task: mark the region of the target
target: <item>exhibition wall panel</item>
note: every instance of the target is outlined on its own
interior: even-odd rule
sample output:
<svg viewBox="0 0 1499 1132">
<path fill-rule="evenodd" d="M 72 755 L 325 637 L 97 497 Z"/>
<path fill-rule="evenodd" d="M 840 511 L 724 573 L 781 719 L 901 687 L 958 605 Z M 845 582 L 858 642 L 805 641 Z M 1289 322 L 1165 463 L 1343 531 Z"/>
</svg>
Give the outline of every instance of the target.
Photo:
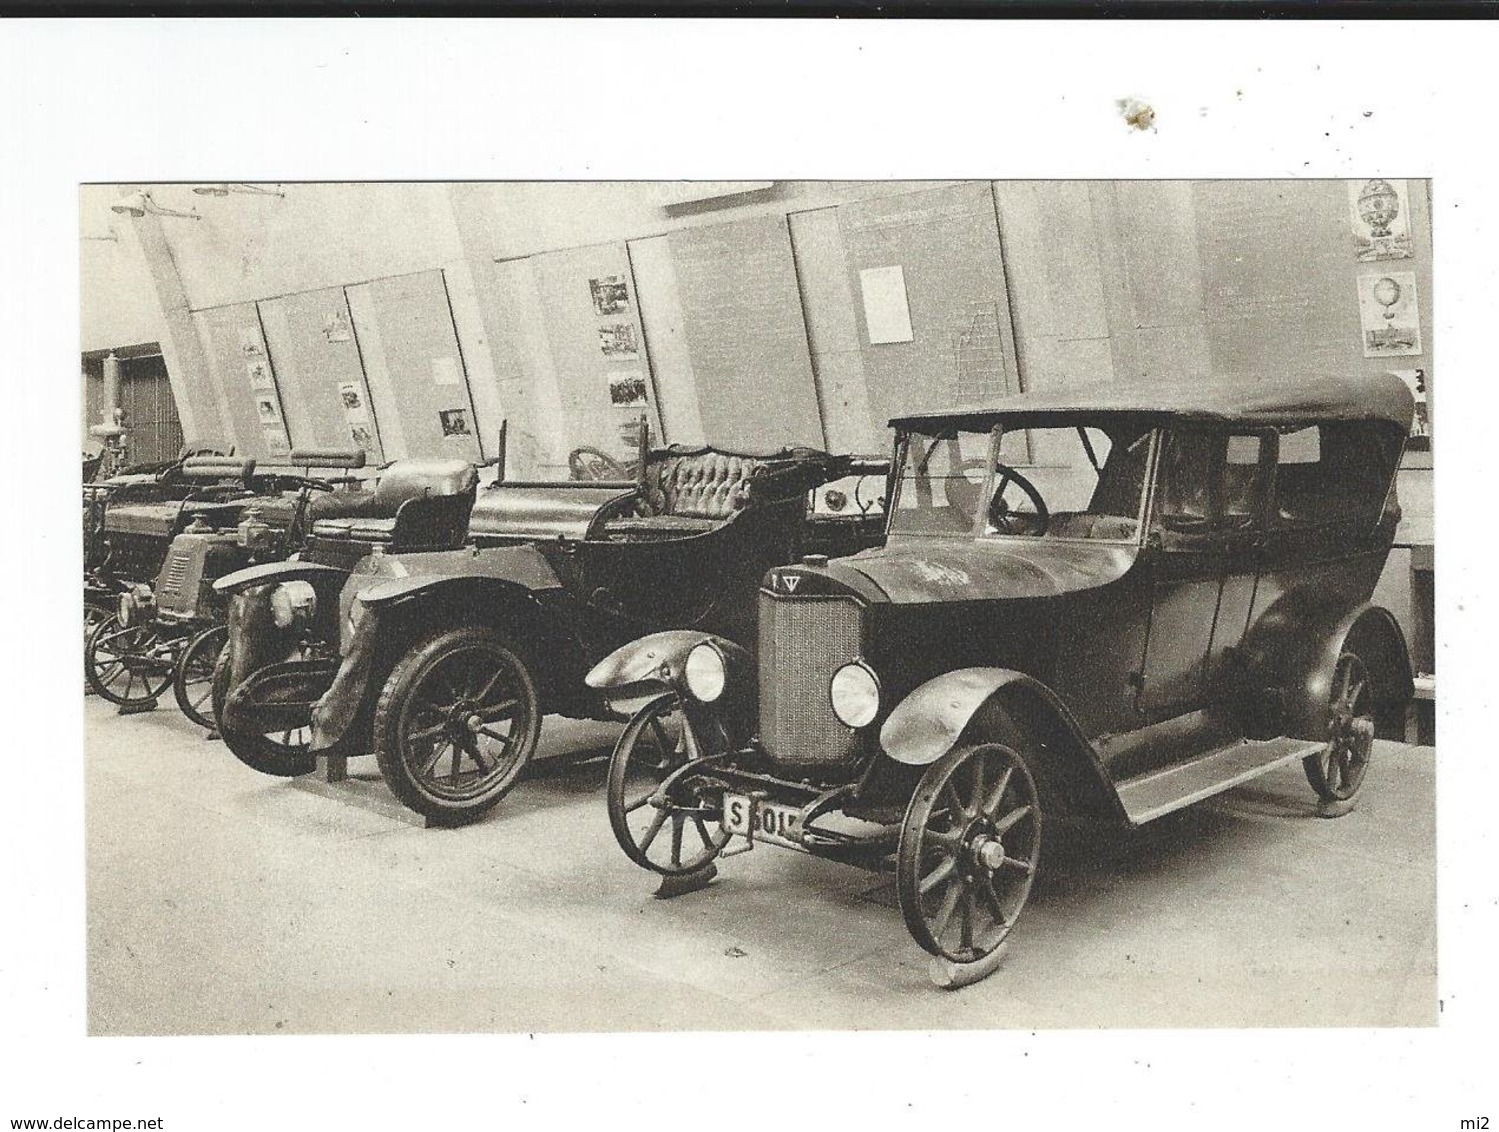
<svg viewBox="0 0 1499 1132">
<path fill-rule="evenodd" d="M 255 303 L 240 303 L 196 312 L 192 315 L 210 367 L 213 392 L 218 402 L 220 419 L 229 423 L 231 435 L 214 440 L 232 445 L 238 454 L 264 460 L 283 456 L 291 449 L 280 394 Z"/>
<path fill-rule="evenodd" d="M 367 463 L 378 464 L 385 460 L 380 444 L 376 409 L 372 404 L 344 290 L 336 287 L 270 299 L 258 305 L 276 378 L 283 395 L 290 434 L 295 445 L 311 447 L 360 447 L 367 452 Z"/>
<path fill-rule="evenodd" d="M 853 291 L 860 301 L 857 313 L 870 399 L 878 420 L 918 410 L 991 399 L 1019 389 L 1011 316 L 994 201 L 989 183 L 981 182 L 841 205 L 838 210 Z"/>
<path fill-rule="evenodd" d="M 393 404 L 404 442 L 398 450 L 390 434 L 390 413 L 384 413 L 386 456 L 450 457 L 478 461 L 483 459 L 464 364 L 441 271 L 429 271 L 363 283 L 345 288 L 352 314 L 353 331 L 364 352 L 370 390 L 376 404 Z M 378 368 L 372 342 L 378 338 Z"/>
<path fill-rule="evenodd" d="M 657 398 L 662 439 L 667 443 L 698 445 L 706 442 L 691 357 L 686 338 L 678 284 L 668 237 L 664 236 L 629 241 L 628 248 L 633 276 L 637 283 L 642 327 Z"/>
<path fill-rule="evenodd" d="M 811 361 L 786 217 L 765 216 L 673 232 L 669 238 L 686 340 L 692 363 L 699 410 L 707 440 L 716 446 L 742 450 L 758 450 L 796 444 L 823 447 L 826 443 L 812 376 Z"/>
<path fill-rule="evenodd" d="M 836 207 L 795 213 L 788 217 L 820 413 L 829 448 L 834 451 L 882 452 L 888 448 L 886 421 L 875 419 L 869 400 L 856 310 Z"/>
<path fill-rule="evenodd" d="M 488 328 L 500 401 L 505 405 L 508 418 L 506 470 L 521 477 L 553 477 L 565 469 L 570 446 L 568 424 L 557 408 L 562 400 L 545 325 L 545 317 L 532 259 L 526 258 L 486 264 L 487 290 L 492 299 L 480 309 Z"/>
<path fill-rule="evenodd" d="M 656 439 L 662 434 L 647 347 L 642 330 L 637 290 L 625 244 L 611 243 L 538 255 L 531 258 L 537 286 L 569 450 L 582 446 L 595 447 L 620 460 L 635 457 L 639 420 L 645 416 Z"/>
</svg>

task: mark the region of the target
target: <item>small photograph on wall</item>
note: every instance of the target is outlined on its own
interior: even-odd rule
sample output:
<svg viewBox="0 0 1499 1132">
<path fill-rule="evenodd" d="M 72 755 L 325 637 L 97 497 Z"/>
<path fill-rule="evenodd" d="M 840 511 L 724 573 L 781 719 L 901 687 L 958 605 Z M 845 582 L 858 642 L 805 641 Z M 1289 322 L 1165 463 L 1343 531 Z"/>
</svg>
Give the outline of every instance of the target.
<svg viewBox="0 0 1499 1132">
<path fill-rule="evenodd" d="M 257 330 L 249 327 L 241 327 L 238 332 L 238 338 L 242 355 L 248 358 L 264 357 L 264 349 Z"/>
<path fill-rule="evenodd" d="M 258 418 L 263 425 L 281 424 L 281 417 L 278 407 L 274 399 L 267 397 L 256 397 L 255 401 Z"/>
<path fill-rule="evenodd" d="M 464 409 L 439 410 L 439 416 L 444 437 L 465 436 L 472 436 L 468 418 L 468 411 Z"/>
<path fill-rule="evenodd" d="M 364 404 L 362 394 L 356 382 L 341 382 L 339 386 L 340 399 L 346 414 L 350 416 L 364 416 Z"/>
<path fill-rule="evenodd" d="M 1412 241 L 1410 231 L 1410 209 L 1408 188 L 1406 180 L 1377 179 L 1349 181 L 1348 188 L 1355 244 L 1359 261 L 1366 262 L 1410 258 L 1412 254 Z"/>
<path fill-rule="evenodd" d="M 373 452 L 376 446 L 374 437 L 369 428 L 363 425 L 350 425 L 351 438 L 358 447 L 367 452 Z"/>
<path fill-rule="evenodd" d="M 252 390 L 259 392 L 270 392 L 275 390 L 274 381 L 268 365 L 263 359 L 246 363 L 246 373 Z"/>
<path fill-rule="evenodd" d="M 634 325 L 626 322 L 618 322 L 599 327 L 601 353 L 607 358 L 616 359 L 633 359 L 638 357 L 638 349 Z"/>
<path fill-rule="evenodd" d="M 629 302 L 627 286 L 622 275 L 611 275 L 588 280 L 593 306 L 598 316 L 605 317 L 619 314 L 628 310 Z"/>
<path fill-rule="evenodd" d="M 647 388 L 644 376 L 638 372 L 627 371 L 609 374 L 609 383 L 610 403 L 614 406 L 644 406 L 647 402 Z"/>
<path fill-rule="evenodd" d="M 1417 301 L 1415 273 L 1408 271 L 1364 274 L 1357 279 L 1364 357 L 1413 356 L 1423 353 Z"/>
<path fill-rule="evenodd" d="M 336 311 L 325 315 L 323 322 L 323 334 L 328 344 L 346 343 L 352 341 L 352 331 L 346 316 L 342 311 Z"/>
</svg>

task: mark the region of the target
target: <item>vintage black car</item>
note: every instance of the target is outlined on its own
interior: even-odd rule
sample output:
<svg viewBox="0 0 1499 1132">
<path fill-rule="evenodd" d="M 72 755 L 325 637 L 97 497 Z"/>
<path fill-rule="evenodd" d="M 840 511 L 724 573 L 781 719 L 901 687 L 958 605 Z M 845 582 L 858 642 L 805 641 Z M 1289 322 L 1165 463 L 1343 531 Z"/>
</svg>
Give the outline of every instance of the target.
<svg viewBox="0 0 1499 1132">
<path fill-rule="evenodd" d="M 607 810 L 621 848 L 639 865 L 674 879 L 668 890 L 706 884 L 729 841 L 767 842 L 894 873 L 902 917 L 944 986 L 965 983 L 991 971 L 1028 898 L 1044 849 L 1080 820 L 1140 825 L 1298 759 L 1327 816 L 1347 812 L 1364 779 L 1375 733 L 1396 730 L 1413 687 L 1405 640 L 1392 614 L 1369 603 L 1400 517 L 1394 481 L 1412 416 L 1412 398 L 1396 376 L 1104 386 L 1019 395 L 990 406 L 896 419 L 895 475 L 886 546 L 839 560 L 812 559 L 768 572 L 760 589 L 757 662 L 734 642 L 695 631 L 646 636 L 593 668 L 586 682 L 624 702 L 649 697 L 620 738 L 609 771 Z"/>
<path fill-rule="evenodd" d="M 128 500 L 108 507 L 98 527 L 102 546 L 86 583 L 85 606 L 96 611 L 96 622 L 85 641 L 85 681 L 90 690 L 125 709 L 147 708 L 171 686 L 184 714 L 209 729 L 214 721 L 205 713 L 214 662 L 223 645 L 225 601 L 211 586 L 223 574 L 253 563 L 282 559 L 301 544 L 307 523 L 315 515 L 369 511 L 371 495 L 334 491 L 335 481 L 309 476 L 313 467 L 351 470 L 364 466 L 363 451 L 296 451 L 290 456 L 308 475 L 279 471 L 258 474 L 255 460 L 221 456 L 192 456 L 172 468 L 170 478 L 155 483 L 123 484 L 109 493 Z M 90 593 L 90 588 L 111 598 L 107 611 Z"/>
<path fill-rule="evenodd" d="M 501 482 L 474 497 L 473 479 L 432 468 L 432 492 L 411 505 L 412 522 L 377 525 L 314 524 L 312 539 L 300 560 L 226 576 L 218 587 L 236 595 L 217 694 L 219 731 L 239 759 L 265 773 L 288 776 L 310 773 L 318 755 L 376 754 L 384 777 L 404 804 L 438 822 L 473 821 L 509 790 L 536 748 L 543 713 L 606 719 L 609 708 L 581 679 L 593 662 L 645 631 L 687 626 L 748 642 L 752 638 L 755 590 L 765 570 L 819 544 L 855 550 L 880 539 L 888 463 L 801 449 L 758 455 L 672 447 L 648 452 L 635 481 Z M 838 507 L 808 508 L 811 489 L 860 474 L 878 479 L 878 491 L 845 485 Z M 332 560 L 339 546 L 359 559 Z M 429 511 L 451 502 L 441 517 Z"/>
</svg>

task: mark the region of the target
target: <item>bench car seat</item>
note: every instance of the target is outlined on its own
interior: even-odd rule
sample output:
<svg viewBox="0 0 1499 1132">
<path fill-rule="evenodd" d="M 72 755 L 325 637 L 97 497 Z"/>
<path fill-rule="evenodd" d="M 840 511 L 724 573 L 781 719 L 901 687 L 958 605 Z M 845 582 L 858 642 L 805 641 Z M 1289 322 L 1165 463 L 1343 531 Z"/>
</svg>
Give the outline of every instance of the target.
<svg viewBox="0 0 1499 1132">
<path fill-rule="evenodd" d="M 392 549 L 457 545 L 464 540 L 477 486 L 477 472 L 473 465 L 461 460 L 402 460 L 385 469 L 372 494 L 368 513 L 351 517 L 314 519 L 311 532 L 318 537 L 390 545 Z"/>
</svg>

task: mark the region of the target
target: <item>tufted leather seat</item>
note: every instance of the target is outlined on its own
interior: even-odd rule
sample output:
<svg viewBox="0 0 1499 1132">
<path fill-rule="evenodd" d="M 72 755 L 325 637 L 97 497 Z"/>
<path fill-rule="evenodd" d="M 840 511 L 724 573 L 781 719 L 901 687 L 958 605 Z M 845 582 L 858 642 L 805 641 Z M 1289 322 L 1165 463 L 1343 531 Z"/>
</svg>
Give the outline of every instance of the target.
<svg viewBox="0 0 1499 1132">
<path fill-rule="evenodd" d="M 750 499 L 750 481 L 763 469 L 763 462 L 752 457 L 710 451 L 667 457 L 648 465 L 638 516 L 610 520 L 605 533 L 633 538 L 663 538 L 687 536 L 711 530 L 740 511 Z"/>
<path fill-rule="evenodd" d="M 473 465 L 461 460 L 407 460 L 396 462 L 386 469 L 371 494 L 364 514 L 347 517 L 313 519 L 312 534 L 321 537 L 366 542 L 389 542 L 394 538 L 401 506 L 414 500 L 473 495 L 477 485 L 477 473 Z"/>
</svg>

